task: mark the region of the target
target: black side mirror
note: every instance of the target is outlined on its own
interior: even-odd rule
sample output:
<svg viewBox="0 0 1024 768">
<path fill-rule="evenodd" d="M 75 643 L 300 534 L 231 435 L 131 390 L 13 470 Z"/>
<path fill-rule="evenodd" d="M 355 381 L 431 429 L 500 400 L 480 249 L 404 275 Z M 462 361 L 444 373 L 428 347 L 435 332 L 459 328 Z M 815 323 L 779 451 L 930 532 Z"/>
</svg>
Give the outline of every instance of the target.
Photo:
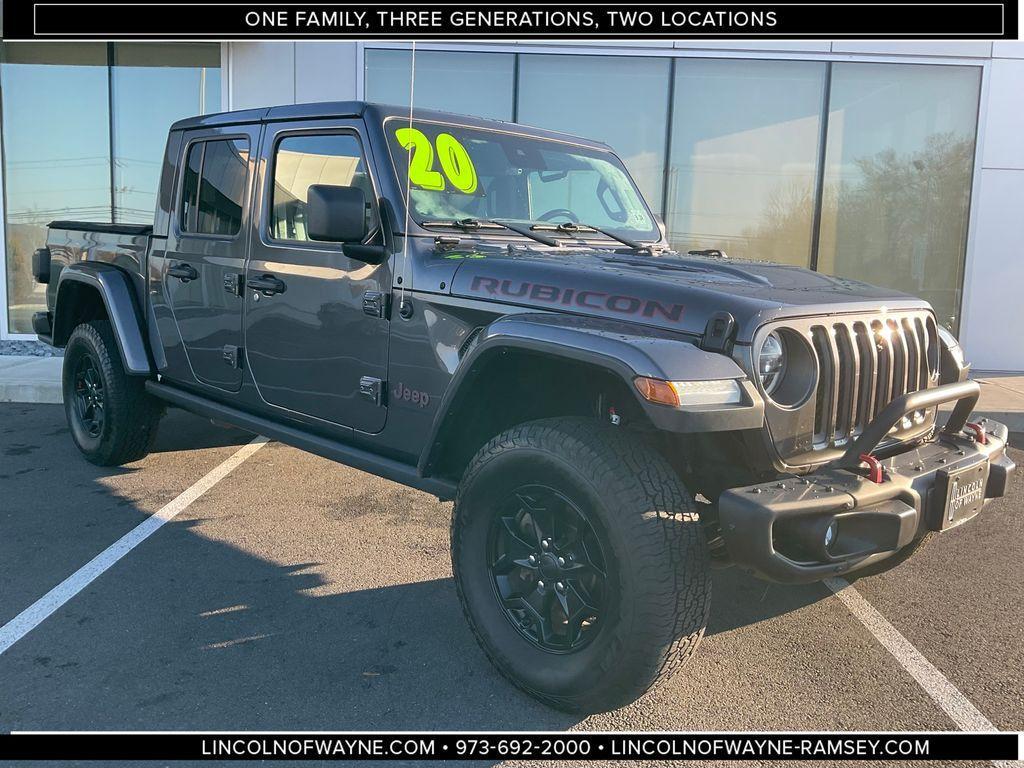
<svg viewBox="0 0 1024 768">
<path fill-rule="evenodd" d="M 357 187 L 325 185 L 310 185 L 307 194 L 306 222 L 308 235 L 312 240 L 341 243 L 343 252 L 347 257 L 370 264 L 379 264 L 387 259 L 388 251 L 384 246 L 361 244 L 367 234 L 366 216 L 367 204 L 364 191 Z"/>
<path fill-rule="evenodd" d="M 307 231 L 311 240 L 345 243 L 361 243 L 367 234 L 366 225 L 366 198 L 363 190 L 357 187 L 316 184 L 309 187 L 307 195 L 306 218 Z"/>
</svg>

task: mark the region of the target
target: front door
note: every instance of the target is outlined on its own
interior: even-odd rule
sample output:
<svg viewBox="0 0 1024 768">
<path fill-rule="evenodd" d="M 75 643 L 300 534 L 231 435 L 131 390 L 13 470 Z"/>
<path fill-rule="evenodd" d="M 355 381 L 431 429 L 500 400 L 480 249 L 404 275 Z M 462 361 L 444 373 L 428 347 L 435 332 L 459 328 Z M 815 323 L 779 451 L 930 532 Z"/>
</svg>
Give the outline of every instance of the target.
<svg viewBox="0 0 1024 768">
<path fill-rule="evenodd" d="M 368 242 L 378 242 L 381 237 L 374 186 L 359 121 L 338 120 L 326 127 L 324 121 L 269 124 L 262 146 L 261 216 L 252 234 L 250 257 L 246 270 L 245 311 L 245 347 L 247 361 L 261 398 L 270 406 L 370 433 L 381 431 L 386 420 L 385 393 L 389 327 L 387 318 L 374 312 L 372 298 L 390 291 L 390 265 L 370 265 L 345 257 L 339 244 L 309 240 L 306 229 L 307 188 L 315 184 L 363 187 L 368 202 Z"/>
<path fill-rule="evenodd" d="M 162 283 L 193 374 L 200 382 L 229 391 L 238 391 L 241 385 L 242 279 L 247 248 L 249 196 L 253 167 L 250 155 L 259 144 L 259 129 L 231 127 L 191 132 L 185 136 L 182 169 L 178 184 L 177 210 L 162 267 Z"/>
</svg>

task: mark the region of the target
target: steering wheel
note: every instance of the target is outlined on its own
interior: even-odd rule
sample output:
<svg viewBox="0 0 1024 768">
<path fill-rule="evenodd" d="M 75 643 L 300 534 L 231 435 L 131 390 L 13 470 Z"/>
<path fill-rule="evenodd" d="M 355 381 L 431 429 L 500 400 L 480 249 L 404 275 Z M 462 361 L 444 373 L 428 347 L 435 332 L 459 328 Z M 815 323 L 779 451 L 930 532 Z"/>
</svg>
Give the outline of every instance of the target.
<svg viewBox="0 0 1024 768">
<path fill-rule="evenodd" d="M 551 221 L 554 217 L 563 216 L 573 223 L 579 223 L 579 219 L 571 210 L 564 208 L 556 208 L 548 211 L 538 217 L 539 220 L 544 221 Z"/>
</svg>

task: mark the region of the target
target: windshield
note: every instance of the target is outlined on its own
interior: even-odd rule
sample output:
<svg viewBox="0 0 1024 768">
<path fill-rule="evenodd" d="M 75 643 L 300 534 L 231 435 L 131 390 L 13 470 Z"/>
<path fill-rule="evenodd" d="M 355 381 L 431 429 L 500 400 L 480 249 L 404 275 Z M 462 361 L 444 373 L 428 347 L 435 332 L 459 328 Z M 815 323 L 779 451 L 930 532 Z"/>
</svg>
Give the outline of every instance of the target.
<svg viewBox="0 0 1024 768">
<path fill-rule="evenodd" d="M 445 123 L 414 121 L 411 127 L 406 119 L 393 118 L 385 121 L 385 130 L 400 182 L 405 186 L 407 169 L 410 189 L 410 214 L 419 224 L 439 226 L 463 219 L 506 220 L 553 226 L 566 222 L 585 224 L 637 239 L 658 240 L 661 233 L 636 187 L 617 157 L 610 153 L 557 141 Z M 600 233 L 590 232 L 585 237 L 602 237 Z"/>
</svg>

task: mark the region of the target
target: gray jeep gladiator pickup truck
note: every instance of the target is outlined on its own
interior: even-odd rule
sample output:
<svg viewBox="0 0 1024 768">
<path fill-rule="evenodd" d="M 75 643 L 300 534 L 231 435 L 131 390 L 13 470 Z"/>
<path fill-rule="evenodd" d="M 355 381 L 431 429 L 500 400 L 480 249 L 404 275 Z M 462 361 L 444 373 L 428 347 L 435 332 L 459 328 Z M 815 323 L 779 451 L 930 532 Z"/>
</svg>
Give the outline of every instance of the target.
<svg viewBox="0 0 1024 768">
<path fill-rule="evenodd" d="M 683 665 L 703 635 L 710 607 L 710 567 L 729 563 L 778 582 L 804 582 L 856 571 L 912 549 L 925 536 L 963 523 L 1004 492 L 1014 465 L 1005 454 L 1007 428 L 991 421 L 969 422 L 979 394 L 957 343 L 922 299 L 790 266 L 729 259 L 719 251 L 676 253 L 618 157 L 603 144 L 513 124 L 356 102 L 275 107 L 187 119 L 171 126 L 152 227 L 54 221 L 33 269 L 47 289 L 48 309 L 33 318 L 39 338 L 64 350 L 64 403 L 74 442 L 89 461 L 107 466 L 144 457 L 166 403 L 232 424 L 453 501 L 451 561 L 464 614 L 487 656 L 513 683 L 551 706 L 578 712 L 611 709 L 633 700 Z M 943 403 L 955 403 L 947 421 L 936 413 Z"/>
</svg>

